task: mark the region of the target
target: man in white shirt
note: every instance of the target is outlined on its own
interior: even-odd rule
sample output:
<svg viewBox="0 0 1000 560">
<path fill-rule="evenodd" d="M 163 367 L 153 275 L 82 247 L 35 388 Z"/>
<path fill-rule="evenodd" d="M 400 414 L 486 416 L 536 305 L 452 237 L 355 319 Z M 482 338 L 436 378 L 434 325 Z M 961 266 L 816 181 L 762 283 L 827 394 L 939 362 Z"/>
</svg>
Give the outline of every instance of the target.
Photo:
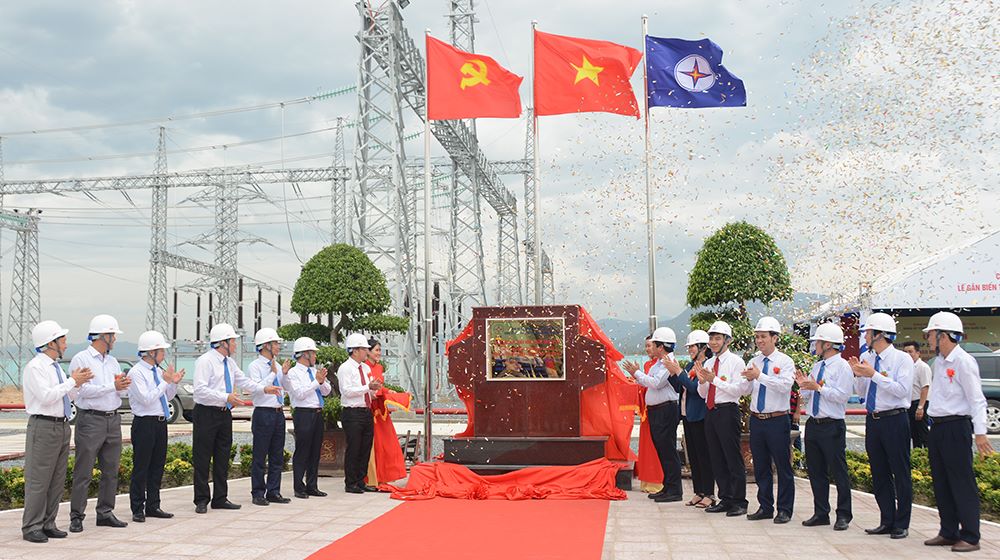
<svg viewBox="0 0 1000 560">
<path fill-rule="evenodd" d="M 58 362 L 67 348 L 66 335 L 69 331 L 61 328 L 55 321 L 42 321 L 33 328 L 31 334 L 36 356 L 26 364 L 22 373 L 23 397 L 28 420 L 25 443 L 24 478 L 24 506 L 22 518 L 22 536 L 25 541 L 44 544 L 50 538 L 65 538 L 67 533 L 57 528 L 55 521 L 64 487 L 69 452 L 71 400 L 76 397 L 80 387 L 92 380 L 93 374 L 89 369 L 73 370 L 68 379 Z"/>
<path fill-rule="evenodd" d="M 931 398 L 928 409 L 931 422 L 928 451 L 936 503 L 940 519 L 940 529 L 938 535 L 924 542 L 929 546 L 950 546 L 953 553 L 980 550 L 980 503 L 971 450 L 974 436 L 975 446 L 981 455 L 990 455 L 993 449 L 986 435 L 987 404 L 983 392 L 977 361 L 958 345 L 965 333 L 960 317 L 948 312 L 939 312 L 931 317 L 927 327 L 923 330 L 930 346 L 937 354 L 933 367 Z"/>
<path fill-rule="evenodd" d="M 681 477 L 680 461 L 676 446 L 679 420 L 679 394 L 675 386 L 678 382 L 677 376 L 683 370 L 673 357 L 673 350 L 676 343 L 676 336 L 673 330 L 667 327 L 659 327 L 653 333 L 651 338 L 654 362 L 648 373 L 643 372 L 639 364 L 635 362 L 625 362 L 624 367 L 635 379 L 638 384 L 647 388 L 645 400 L 651 438 L 657 453 L 663 474 L 663 490 L 650 496 L 657 502 L 673 502 L 682 500 L 683 491 Z"/>
<path fill-rule="evenodd" d="M 865 443 L 872 474 L 873 492 L 880 510 L 880 524 L 876 528 L 866 529 L 866 533 L 874 535 L 889 534 L 892 539 L 906 539 L 912 510 L 912 489 L 909 422 L 906 413 L 909 408 L 912 385 L 913 363 L 909 356 L 892 346 L 896 336 L 896 321 L 886 313 L 872 313 L 862 328 L 869 351 L 862 362 L 852 356 L 849 361 L 856 378 L 854 392 L 863 397 L 867 413 Z"/>
<path fill-rule="evenodd" d="M 740 437 L 741 431 L 741 415 L 738 404 L 741 397 L 749 392 L 749 384 L 741 375 L 745 368 L 745 361 L 728 350 L 732 339 L 732 328 L 723 321 L 717 321 L 708 329 L 710 350 L 715 354 L 706 360 L 703 367 L 695 366 L 694 370 L 699 380 L 698 392 L 706 401 L 707 411 L 705 428 L 709 447 L 709 454 L 715 478 L 719 488 L 719 503 L 704 510 L 709 513 L 724 513 L 731 517 L 743 516 L 747 513 L 746 486 L 746 469 L 741 449 Z"/>
<path fill-rule="evenodd" d="M 324 430 L 323 409 L 325 396 L 330 394 L 332 387 L 327 378 L 327 370 L 316 365 L 317 347 L 314 340 L 308 337 L 300 337 L 293 343 L 293 354 L 296 364 L 287 373 L 287 384 L 293 410 L 295 449 L 292 460 L 294 494 L 296 498 L 305 499 L 311 496 L 323 497 L 328 494 L 318 489 L 318 470 Z"/>
<path fill-rule="evenodd" d="M 283 468 L 286 424 L 284 413 L 284 392 L 285 376 L 292 365 L 288 359 L 279 364 L 282 340 L 273 328 L 262 328 L 255 333 L 254 344 L 259 356 L 248 366 L 247 374 L 258 386 L 252 394 L 254 410 L 252 416 L 253 455 L 251 469 L 251 488 L 252 504 L 264 507 L 272 503 L 289 503 L 290 499 L 282 496 L 280 492 L 281 477 Z M 278 388 L 279 392 L 273 395 L 263 392 L 264 385 Z"/>
<path fill-rule="evenodd" d="M 236 387 L 250 393 L 259 390 L 271 395 L 280 394 L 280 388 L 263 383 L 256 383 L 244 374 L 232 357 L 237 351 L 238 335 L 231 325 L 220 323 L 211 328 L 209 338 L 212 348 L 197 359 L 195 364 L 193 397 L 196 405 L 191 415 L 194 423 L 193 438 L 194 496 L 195 513 L 206 514 L 210 501 L 212 509 L 240 509 L 240 505 L 231 502 L 228 498 L 228 475 L 232 434 L 232 407 L 249 404 L 235 393 Z M 214 494 L 209 489 L 208 474 L 211 463 Z"/>
<path fill-rule="evenodd" d="M 920 348 L 920 343 L 915 341 L 905 341 L 902 346 L 904 351 L 910 356 L 914 363 L 914 370 L 909 419 L 913 448 L 919 448 L 926 447 L 929 428 L 926 417 L 928 393 L 931 382 L 931 367 L 921 359 Z"/>
<path fill-rule="evenodd" d="M 341 421 L 346 435 L 345 466 L 345 492 L 350 493 L 376 492 L 377 488 L 364 484 L 374 436 L 374 424 L 372 405 L 376 392 L 382 386 L 380 382 L 372 379 L 370 367 L 365 363 L 369 350 L 369 340 L 362 334 L 356 333 L 348 336 L 345 345 L 350 357 L 338 369 L 337 376 L 342 405 Z"/>
<path fill-rule="evenodd" d="M 172 518 L 174 514 L 163 511 L 160 506 L 160 491 L 166 458 L 167 446 L 167 422 L 170 417 L 168 402 L 176 396 L 177 384 L 184 378 L 185 370 L 176 371 L 171 364 L 164 369 L 161 365 L 170 346 L 162 334 L 156 331 L 147 331 L 140 335 L 138 341 L 138 355 L 141 359 L 127 372 L 131 382 L 128 388 L 129 403 L 133 417 L 130 431 L 133 450 L 133 465 L 129 495 L 133 521 L 143 523 L 147 517 L 165 519 Z"/>
<path fill-rule="evenodd" d="M 97 315 L 91 320 L 88 331 L 89 346 L 75 355 L 71 360 L 70 369 L 89 368 L 95 375 L 90 382 L 81 387 L 75 401 L 77 412 L 74 435 L 75 458 L 71 496 L 70 531 L 76 533 L 83 531 L 83 523 L 95 461 L 101 472 L 96 509 L 97 525 L 119 528 L 126 527 L 128 523 L 118 519 L 114 514 L 115 499 L 117 494 L 119 466 L 122 446 L 120 408 L 130 382 L 115 357 L 110 354 L 115 344 L 117 335 L 122 333 L 115 318 L 109 315 Z"/>
<path fill-rule="evenodd" d="M 847 530 L 852 519 L 851 490 L 849 473 L 846 461 L 846 406 L 853 392 L 854 376 L 849 364 L 841 356 L 844 346 L 844 336 L 842 328 L 834 323 L 825 323 L 818 326 L 814 334 L 810 339 L 814 346 L 813 353 L 821 358 L 813 367 L 808 378 L 797 371 L 796 378 L 808 418 L 806 423 L 805 440 L 806 463 L 813 495 L 814 509 L 813 516 L 802 522 L 804 526 L 830 525 L 829 480 L 828 470 L 832 472 L 837 489 L 837 501 L 835 531 Z"/>
<path fill-rule="evenodd" d="M 760 352 L 754 356 L 742 376 L 750 386 L 750 445 L 758 494 L 759 509 L 746 517 L 750 520 L 774 519 L 774 523 L 783 524 L 790 521 L 794 503 L 794 477 L 791 466 L 790 445 L 790 419 L 789 412 L 791 388 L 794 383 L 794 361 L 776 347 L 782 326 L 772 317 L 762 317 L 755 326 L 755 344 Z M 778 479 L 777 514 L 775 514 L 772 467 L 773 461 Z"/>
</svg>

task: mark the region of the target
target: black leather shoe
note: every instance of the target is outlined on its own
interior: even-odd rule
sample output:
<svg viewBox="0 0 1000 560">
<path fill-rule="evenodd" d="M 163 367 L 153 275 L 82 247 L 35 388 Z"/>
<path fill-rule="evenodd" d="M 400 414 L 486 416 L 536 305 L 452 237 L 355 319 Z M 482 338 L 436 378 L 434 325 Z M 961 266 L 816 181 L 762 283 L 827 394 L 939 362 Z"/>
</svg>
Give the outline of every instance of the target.
<svg viewBox="0 0 1000 560">
<path fill-rule="evenodd" d="M 835 531 L 843 531 L 848 529 L 850 524 L 849 520 L 841 518 L 838 518 L 835 523 L 833 527 Z"/>
<path fill-rule="evenodd" d="M 241 504 L 236 504 L 228 500 L 219 504 L 212 504 L 212 509 L 237 510 L 241 508 Z"/>
<path fill-rule="evenodd" d="M 324 497 L 328 495 L 328 494 L 324 492 L 317 489 L 311 489 L 306 492 L 309 496 Z"/>
<path fill-rule="evenodd" d="M 346 493 L 359 494 L 363 494 L 364 490 L 360 488 L 356 487 L 346 487 L 345 490 Z"/>
<path fill-rule="evenodd" d="M 773 522 L 776 524 L 784 524 L 788 523 L 791 519 L 791 515 L 787 512 L 779 511 L 775 518 Z"/>
<path fill-rule="evenodd" d="M 880 525 L 873 529 L 866 529 L 865 532 L 870 535 L 883 535 L 888 534 L 893 530 L 887 526 L 883 525 Z"/>
<path fill-rule="evenodd" d="M 133 514 L 132 517 L 132 521 L 135 522 L 140 523 L 144 523 L 147 517 L 143 514 Z"/>
<path fill-rule="evenodd" d="M 291 500 L 282 496 L 281 494 L 274 494 L 266 497 L 267 501 L 271 503 L 275 503 L 286 504 L 290 502 Z"/>
<path fill-rule="evenodd" d="M 44 543 L 48 542 L 48 538 L 42 530 L 36 530 L 23 534 L 23 539 L 30 542 L 35 543 Z"/>
<path fill-rule="evenodd" d="M 69 531 L 73 533 L 79 533 L 83 531 L 83 520 L 78 518 L 74 518 L 76 519 L 71 519 Z"/>
<path fill-rule="evenodd" d="M 266 506 L 271 505 L 269 501 L 263 497 L 253 497 L 252 499 L 252 503 L 253 505 L 262 506 Z"/>
<path fill-rule="evenodd" d="M 159 508 L 147 510 L 144 517 L 165 519 L 173 518 L 174 514 L 166 512 Z"/>
<path fill-rule="evenodd" d="M 653 493 L 649 493 L 646 497 L 650 499 L 654 499 L 659 496 L 664 494 L 664 493 L 663 489 L 661 491 Z"/>
<path fill-rule="evenodd" d="M 295 491 L 294 494 L 295 497 L 301 499 L 308 499 L 309 495 L 305 492 L 301 491 Z"/>
<path fill-rule="evenodd" d="M 829 517 L 825 517 L 817 515 L 814 515 L 808 519 L 803 521 L 802 525 L 807 527 L 820 526 L 830 525 Z"/>
<path fill-rule="evenodd" d="M 890 534 L 890 539 L 902 539 L 908 537 L 908 529 L 893 529 Z"/>
<path fill-rule="evenodd" d="M 206 504 L 197 504 L 195 509 L 196 513 L 200 514 L 204 514 L 207 513 L 207 508 Z"/>
<path fill-rule="evenodd" d="M 380 491 L 377 487 L 369 485 L 365 485 L 361 486 L 361 488 L 364 492 L 375 493 L 381 492 Z"/>
<path fill-rule="evenodd" d="M 127 522 L 122 521 L 113 515 L 115 514 L 110 514 L 106 517 L 97 519 L 96 524 L 98 526 L 110 527 L 117 528 L 123 528 L 128 526 Z"/>
<path fill-rule="evenodd" d="M 762 509 L 758 509 L 755 513 L 747 515 L 747 519 L 751 521 L 770 519 L 774 516 L 773 512 L 766 512 Z"/>
<path fill-rule="evenodd" d="M 654 502 L 658 503 L 673 502 L 683 501 L 683 496 L 679 495 L 672 495 L 664 494 L 654 498 Z"/>
<path fill-rule="evenodd" d="M 42 532 L 49 538 L 61 539 L 67 537 L 68 533 L 57 528 L 52 528 L 50 529 L 43 529 Z"/>
<path fill-rule="evenodd" d="M 703 510 L 707 513 L 719 513 L 728 512 L 730 508 L 728 505 L 725 505 L 721 502 L 720 502 L 708 507 Z"/>
<path fill-rule="evenodd" d="M 742 516 L 746 515 L 747 511 L 746 507 L 732 507 L 726 514 L 727 517 L 735 517 Z"/>
</svg>

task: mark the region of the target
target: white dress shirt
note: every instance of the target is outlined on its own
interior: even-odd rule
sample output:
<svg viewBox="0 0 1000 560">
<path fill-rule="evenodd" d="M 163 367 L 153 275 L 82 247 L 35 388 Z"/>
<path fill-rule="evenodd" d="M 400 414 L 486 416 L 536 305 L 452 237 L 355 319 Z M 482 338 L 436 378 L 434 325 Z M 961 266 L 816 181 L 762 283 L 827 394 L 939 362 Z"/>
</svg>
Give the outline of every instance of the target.
<svg viewBox="0 0 1000 560">
<path fill-rule="evenodd" d="M 822 385 L 818 391 L 810 390 L 801 390 L 800 395 L 805 405 L 806 415 L 813 416 L 813 404 L 812 399 L 819 398 L 819 409 L 815 417 L 822 418 L 844 419 L 847 404 L 853 392 L 855 376 L 848 362 L 838 353 L 826 359 L 816 362 L 811 369 L 810 378 L 819 383 L 819 370 L 823 367 Z"/>
<path fill-rule="evenodd" d="M 750 388 L 751 400 L 750 409 L 751 413 L 761 413 L 766 414 L 780 412 L 788 412 L 790 408 L 791 388 L 794 383 L 794 377 L 795 365 L 791 358 L 778 350 L 774 350 L 770 355 L 765 356 L 760 352 L 751 359 L 751 363 L 761 371 L 761 375 L 755 380 L 750 381 Z M 758 400 L 761 386 L 765 388 L 765 401 L 763 410 L 760 409 Z M 766 357 L 769 363 L 766 372 L 763 363 Z"/>
<path fill-rule="evenodd" d="M 81 386 L 75 402 L 79 409 L 92 410 L 104 412 L 114 411 L 121 407 L 122 399 L 128 395 L 126 390 L 118 391 L 115 387 L 115 376 L 122 373 L 120 363 L 110 354 L 101 354 L 94 346 L 89 346 L 76 354 L 72 359 L 69 366 L 70 371 L 82 368 L 90 368 L 94 377 L 87 383 Z"/>
<path fill-rule="evenodd" d="M 290 369 L 286 376 L 286 384 L 290 396 L 291 404 L 294 408 L 322 408 L 323 402 L 316 393 L 318 389 L 321 395 L 325 396 L 330 394 L 332 387 L 328 379 L 321 384 L 315 380 L 316 367 L 311 368 L 297 362 L 294 367 Z M 342 406 L 347 406 L 342 399 Z"/>
<path fill-rule="evenodd" d="M 277 373 L 272 371 L 271 360 L 261 354 L 248 366 L 247 376 L 259 385 L 252 393 L 253 407 L 278 408 L 283 408 L 285 385 L 287 376 L 283 374 L 280 363 L 278 364 Z M 276 377 L 278 381 L 277 385 L 281 391 L 278 395 L 272 395 L 264 392 L 264 388 L 269 385 L 274 385 Z"/>
<path fill-rule="evenodd" d="M 225 356 L 215 349 L 211 349 L 198 358 L 195 363 L 193 399 L 196 404 L 212 407 L 225 407 L 228 399 L 228 394 L 226 390 L 224 362 L 228 363 L 231 382 L 234 392 L 237 387 L 251 393 L 262 385 L 255 382 L 245 375 L 233 359 Z"/>
<path fill-rule="evenodd" d="M 343 407 L 366 408 L 365 395 L 367 394 L 374 400 L 376 392 L 369 389 L 369 384 L 371 380 L 371 368 L 366 364 L 360 364 L 350 358 L 338 368 L 337 377 Z M 359 375 L 359 368 L 363 376 Z"/>
<path fill-rule="evenodd" d="M 745 368 L 745 362 L 727 349 L 723 354 L 714 356 L 706 360 L 703 367 L 709 371 L 714 371 L 715 361 L 719 361 L 719 369 L 711 384 L 716 386 L 715 404 L 732 403 L 737 403 L 742 396 L 748 394 L 751 384 L 740 375 Z M 707 400 L 709 392 L 709 384 L 699 382 L 698 394 Z"/>
<path fill-rule="evenodd" d="M 641 367 L 635 372 L 634 377 L 637 383 L 647 388 L 645 399 L 646 405 L 655 405 L 670 401 L 674 402 L 678 401 L 679 395 L 669 383 L 670 374 L 662 360 L 656 360 L 650 368 L 648 373 L 645 373 Z M 669 355 L 670 360 L 675 359 L 672 351 Z"/>
<path fill-rule="evenodd" d="M 867 398 L 870 383 L 876 383 L 875 412 L 881 412 L 894 409 L 903 408 L 908 409 L 911 404 L 910 396 L 912 388 L 913 366 L 913 360 L 908 354 L 890 345 L 878 355 L 880 363 L 874 376 L 870 378 L 862 377 L 857 377 L 855 383 L 855 391 L 864 402 Z M 874 366 L 877 356 L 873 350 L 864 354 L 863 361 Z"/>
<path fill-rule="evenodd" d="M 911 396 L 911 401 L 919 401 L 921 392 L 924 387 L 929 387 L 931 383 L 931 369 L 929 365 L 920 358 L 914 364 L 913 386 Z"/>
<path fill-rule="evenodd" d="M 168 402 L 176 396 L 177 390 L 177 384 L 163 381 L 163 368 L 156 367 L 156 379 L 154 380 L 153 366 L 145 360 L 140 359 L 128 372 L 131 383 L 127 391 L 132 415 L 138 417 L 155 417 L 166 416 L 163 406 L 162 397 Z"/>
<path fill-rule="evenodd" d="M 961 347 L 957 346 L 946 356 L 939 355 L 934 361 L 933 372 L 927 414 L 930 418 L 955 415 L 970 416 L 972 420 L 974 435 L 986 435 L 987 403 L 983 393 L 978 362 Z M 949 378 L 947 370 L 952 370 L 955 374 Z"/>
<path fill-rule="evenodd" d="M 46 354 L 38 353 L 26 364 L 22 373 L 23 397 L 26 413 L 30 415 L 41 415 L 55 417 L 65 417 L 63 401 L 63 397 L 67 396 L 72 400 L 77 396 L 78 392 L 75 381 L 64 373 L 60 365 Z"/>
</svg>

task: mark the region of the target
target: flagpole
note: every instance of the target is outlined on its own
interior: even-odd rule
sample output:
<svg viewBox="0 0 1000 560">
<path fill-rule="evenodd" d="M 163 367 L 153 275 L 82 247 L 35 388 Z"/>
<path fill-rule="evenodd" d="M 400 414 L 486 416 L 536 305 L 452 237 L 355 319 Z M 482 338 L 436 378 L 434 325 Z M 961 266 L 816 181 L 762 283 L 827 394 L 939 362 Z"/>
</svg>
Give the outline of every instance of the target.
<svg viewBox="0 0 1000 560">
<path fill-rule="evenodd" d="M 646 197 L 646 211 L 648 258 L 649 310 L 649 328 L 651 332 L 657 328 L 657 319 L 655 307 L 655 244 L 654 237 L 652 193 L 650 175 L 650 128 L 649 121 L 650 117 L 648 91 L 648 64 L 646 48 L 646 38 L 648 34 L 648 16 L 643 14 L 642 19 L 643 65 L 644 106 L 644 166 Z"/>
<path fill-rule="evenodd" d="M 424 389 L 425 393 L 424 424 L 424 462 L 430 462 L 432 454 L 432 412 L 433 396 L 432 381 L 433 330 L 431 264 L 431 169 L 430 165 L 431 135 L 429 113 L 429 57 L 425 55 L 425 73 L 424 77 L 425 89 L 424 124 L 424 208 L 423 212 L 424 224 L 423 238 L 424 242 L 424 344 Z M 431 31 L 425 28 L 425 50 Z"/>
<path fill-rule="evenodd" d="M 534 289 L 534 305 L 543 305 L 543 282 L 540 225 L 540 217 L 541 212 L 540 203 L 539 152 L 538 120 L 537 105 L 535 97 L 535 86 L 536 82 L 535 69 L 535 38 L 538 24 L 537 20 L 532 20 L 531 54 L 532 86 L 532 101 L 534 109 L 532 113 L 533 147 L 534 203 L 533 222 L 532 226 L 533 232 Z"/>
</svg>

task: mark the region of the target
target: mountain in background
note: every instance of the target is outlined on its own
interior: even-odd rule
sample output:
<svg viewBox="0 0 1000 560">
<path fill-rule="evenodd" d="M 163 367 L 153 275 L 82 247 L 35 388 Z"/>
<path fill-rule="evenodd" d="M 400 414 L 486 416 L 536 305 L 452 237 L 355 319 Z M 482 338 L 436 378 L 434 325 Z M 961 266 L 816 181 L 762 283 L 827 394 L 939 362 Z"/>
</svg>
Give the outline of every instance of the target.
<svg viewBox="0 0 1000 560">
<path fill-rule="evenodd" d="M 596 321 L 621 352 L 627 355 L 642 353 L 645 337 L 649 335 L 647 319 L 633 321 L 614 318 L 607 318 Z M 776 302 L 769 307 L 758 303 L 751 303 L 747 307 L 750 318 L 755 319 L 767 313 L 773 314 L 784 326 L 803 310 L 810 309 L 813 305 L 827 301 L 827 297 L 822 295 L 796 292 L 791 302 Z M 693 311 L 689 308 L 671 318 L 658 320 L 658 326 L 671 328 L 676 333 L 679 343 L 683 343 L 689 331 L 689 322 Z"/>
</svg>

